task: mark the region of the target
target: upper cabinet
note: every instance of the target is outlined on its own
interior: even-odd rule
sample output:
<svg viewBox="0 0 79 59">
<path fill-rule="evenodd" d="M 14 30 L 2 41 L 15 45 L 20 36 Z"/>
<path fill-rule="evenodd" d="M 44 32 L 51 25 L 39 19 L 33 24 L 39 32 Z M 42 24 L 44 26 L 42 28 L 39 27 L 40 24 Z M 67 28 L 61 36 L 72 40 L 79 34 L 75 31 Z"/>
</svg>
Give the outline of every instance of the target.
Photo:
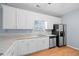
<svg viewBox="0 0 79 59">
<path fill-rule="evenodd" d="M 10 7 L 11 6 L 2 5 L 3 11 L 3 29 L 16 29 L 16 15 L 17 17 L 16 12 L 16 8 Z"/>
<path fill-rule="evenodd" d="M 33 29 L 33 21 L 34 23 L 33 19 L 34 21 L 34 15 L 30 12 L 25 10 L 19 9 L 17 9 L 17 29 Z"/>
<path fill-rule="evenodd" d="M 28 19 L 27 18 L 28 16 L 27 11 L 19 9 L 17 9 L 17 29 L 27 29 L 28 28 L 27 25 L 28 22 L 27 21 Z"/>
<path fill-rule="evenodd" d="M 44 15 L 46 14 L 42 14 L 38 13 L 40 14 L 36 14 L 36 20 L 43 20 L 45 23 L 45 29 L 53 29 L 53 24 L 61 24 L 61 18 L 56 17 L 52 16 Z"/>
<path fill-rule="evenodd" d="M 43 20 L 45 23 L 45 29 L 53 29 L 53 24 L 60 24 L 61 23 L 61 19 L 57 17 L 45 15 L 45 14 L 38 13 L 26 10 L 12 7 L 4 5 L 2 5 L 3 9 L 3 29 L 34 29 L 34 24 L 35 20 Z"/>
<path fill-rule="evenodd" d="M 49 16 L 47 19 L 47 28 L 45 29 L 53 29 L 53 24 L 61 24 L 61 19 L 56 17 Z"/>
</svg>

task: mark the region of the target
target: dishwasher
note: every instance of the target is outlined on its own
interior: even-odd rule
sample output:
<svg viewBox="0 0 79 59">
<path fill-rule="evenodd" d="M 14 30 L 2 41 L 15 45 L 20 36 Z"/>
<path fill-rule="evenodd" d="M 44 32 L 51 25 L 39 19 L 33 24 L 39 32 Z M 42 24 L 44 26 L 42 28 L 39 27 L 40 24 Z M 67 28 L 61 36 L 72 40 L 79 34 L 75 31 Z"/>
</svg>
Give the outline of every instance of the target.
<svg viewBox="0 0 79 59">
<path fill-rule="evenodd" d="M 49 36 L 49 48 L 53 48 L 56 47 L 56 36 Z"/>
</svg>

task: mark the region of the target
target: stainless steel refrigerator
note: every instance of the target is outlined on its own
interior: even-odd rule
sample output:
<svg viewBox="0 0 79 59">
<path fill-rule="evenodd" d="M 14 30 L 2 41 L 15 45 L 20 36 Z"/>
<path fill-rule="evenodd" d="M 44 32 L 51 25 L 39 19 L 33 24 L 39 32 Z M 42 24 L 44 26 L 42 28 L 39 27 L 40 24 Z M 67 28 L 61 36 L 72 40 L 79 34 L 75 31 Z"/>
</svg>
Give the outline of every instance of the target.
<svg viewBox="0 0 79 59">
<path fill-rule="evenodd" d="M 67 25 L 63 24 L 54 24 L 53 27 L 52 34 L 55 34 L 56 36 L 56 46 L 61 47 L 66 45 L 66 41 L 65 34 L 65 26 Z"/>
</svg>

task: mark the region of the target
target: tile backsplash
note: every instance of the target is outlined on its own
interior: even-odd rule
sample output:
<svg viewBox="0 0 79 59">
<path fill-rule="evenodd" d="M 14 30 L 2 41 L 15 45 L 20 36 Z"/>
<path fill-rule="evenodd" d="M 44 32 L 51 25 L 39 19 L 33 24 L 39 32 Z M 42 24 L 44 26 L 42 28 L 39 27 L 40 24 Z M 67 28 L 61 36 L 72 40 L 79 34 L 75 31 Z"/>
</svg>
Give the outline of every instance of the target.
<svg viewBox="0 0 79 59">
<path fill-rule="evenodd" d="M 19 35 L 32 33 L 32 29 L 0 29 L 0 35 Z"/>
<path fill-rule="evenodd" d="M 22 35 L 31 34 L 35 35 L 36 33 L 32 31 L 34 30 L 31 29 L 3 29 L 5 30 L 1 29 L 0 30 L 0 35 Z M 47 30 L 44 32 L 39 33 L 41 32 L 37 33 L 39 34 L 51 34 L 51 30 Z"/>
</svg>

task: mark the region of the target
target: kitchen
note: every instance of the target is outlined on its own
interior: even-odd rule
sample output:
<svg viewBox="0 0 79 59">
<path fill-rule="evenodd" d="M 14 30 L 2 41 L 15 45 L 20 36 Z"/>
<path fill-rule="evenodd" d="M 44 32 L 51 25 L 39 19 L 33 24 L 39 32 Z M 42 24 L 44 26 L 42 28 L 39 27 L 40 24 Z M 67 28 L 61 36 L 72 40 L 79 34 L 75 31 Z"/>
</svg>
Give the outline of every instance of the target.
<svg viewBox="0 0 79 59">
<path fill-rule="evenodd" d="M 0 6 L 0 55 L 3 56 L 25 56 L 23 55 L 29 56 L 33 53 L 34 53 L 48 49 L 61 48 L 66 46 L 67 45 L 66 32 L 66 28 L 67 30 L 66 26 L 68 26 L 64 23 L 63 25 L 63 21 L 64 22 L 61 17 L 60 17 L 55 16 L 56 14 L 54 16 L 48 15 L 44 13 L 39 12 L 37 11 L 41 11 L 40 7 L 41 8 L 45 7 L 43 6 L 46 5 L 50 7 L 48 8 L 52 7 L 49 5 L 52 5 L 52 3 L 42 3 L 44 4 L 40 3 L 42 4 L 38 3 L 40 4 L 36 3 L 28 3 L 30 4 L 26 3 L 27 4 L 19 3 L 20 4 L 16 3 L 1 3 Z M 31 10 L 34 10 L 35 7 L 37 9 L 36 12 Z M 58 4 L 61 5 L 63 4 Z M 31 7 L 32 9 L 29 8 Z M 41 7 L 42 5 L 43 7 Z M 51 9 L 49 9 L 47 9 L 49 10 Z M 42 12 L 44 12 L 43 10 Z M 51 12 L 50 13 L 51 15 Z"/>
</svg>

